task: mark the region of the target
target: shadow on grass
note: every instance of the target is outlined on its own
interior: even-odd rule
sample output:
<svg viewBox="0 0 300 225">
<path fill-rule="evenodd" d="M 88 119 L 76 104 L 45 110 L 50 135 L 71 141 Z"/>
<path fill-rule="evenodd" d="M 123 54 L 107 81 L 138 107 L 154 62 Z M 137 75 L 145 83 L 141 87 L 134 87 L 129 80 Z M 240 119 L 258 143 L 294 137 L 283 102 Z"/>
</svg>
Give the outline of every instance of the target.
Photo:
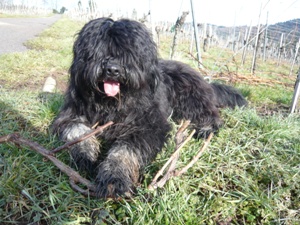
<svg viewBox="0 0 300 225">
<path fill-rule="evenodd" d="M 105 201 L 84 196 L 80 193 L 74 192 L 70 186 L 68 177 L 60 172 L 58 168 L 50 162 L 44 159 L 43 156 L 22 146 L 17 146 L 5 143 L 0 145 L 0 224 L 66 224 L 118 224 L 118 220 L 128 219 L 127 212 L 122 203 Z M 62 94 L 34 93 L 30 92 L 18 93 L 14 91 L 4 91 L 4 95 L 0 95 L 0 118 L 1 136 L 16 132 L 20 133 L 23 137 L 38 143 L 47 149 L 50 150 L 61 145 L 55 136 L 51 134 L 49 126 L 57 114 L 63 100 Z M 57 158 L 66 164 L 69 164 L 70 158 L 67 151 L 63 151 L 57 154 Z"/>
<path fill-rule="evenodd" d="M 45 161 L 42 156 L 21 146 L 16 146 L 11 144 L 3 143 L 0 147 L 0 224 L 49 224 L 49 220 L 44 218 L 49 218 L 48 212 L 54 211 L 54 206 L 48 203 L 49 188 L 53 185 L 58 185 L 60 181 L 57 178 L 58 173 L 50 162 Z M 13 133 L 20 133 L 23 137 L 38 143 L 49 149 L 59 144 L 55 137 L 49 133 L 49 126 L 53 117 L 56 115 L 62 102 L 62 94 L 53 94 L 43 93 L 38 95 L 35 93 L 26 93 L 5 91 L 0 90 L 1 94 L 0 99 L 0 136 L 7 135 Z"/>
</svg>

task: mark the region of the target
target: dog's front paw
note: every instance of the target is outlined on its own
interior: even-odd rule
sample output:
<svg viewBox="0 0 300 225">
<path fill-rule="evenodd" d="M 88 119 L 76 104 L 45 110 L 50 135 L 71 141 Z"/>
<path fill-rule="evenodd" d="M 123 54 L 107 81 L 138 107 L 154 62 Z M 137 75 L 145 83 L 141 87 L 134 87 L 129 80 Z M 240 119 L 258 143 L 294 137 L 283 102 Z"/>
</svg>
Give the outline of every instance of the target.
<svg viewBox="0 0 300 225">
<path fill-rule="evenodd" d="M 97 197 L 102 198 L 111 198 L 116 199 L 122 197 L 131 197 L 134 192 L 135 187 L 133 182 L 128 175 L 125 174 L 124 171 L 120 170 L 115 170 L 111 171 L 105 170 L 100 170 L 98 175 L 96 179 L 97 187 L 96 186 Z"/>
<path fill-rule="evenodd" d="M 117 199 L 121 197 L 131 197 L 134 192 L 134 187 L 132 183 L 129 183 L 120 178 L 112 178 L 107 181 L 108 180 L 99 180 L 99 182 L 97 185 L 96 193 L 98 198 L 110 198 Z"/>
</svg>

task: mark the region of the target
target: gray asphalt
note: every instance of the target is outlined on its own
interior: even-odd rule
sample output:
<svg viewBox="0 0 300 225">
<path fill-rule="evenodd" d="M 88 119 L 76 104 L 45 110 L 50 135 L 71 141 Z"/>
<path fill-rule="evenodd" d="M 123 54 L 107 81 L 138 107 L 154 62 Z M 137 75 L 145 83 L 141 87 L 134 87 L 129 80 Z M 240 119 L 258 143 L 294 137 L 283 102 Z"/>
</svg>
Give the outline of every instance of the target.
<svg viewBox="0 0 300 225">
<path fill-rule="evenodd" d="M 61 17 L 61 15 L 55 15 L 50 17 L 32 18 L 0 18 L 0 55 L 6 53 L 18 52 L 22 52 L 28 50 L 24 44 L 26 41 L 31 39 L 35 37 L 45 29 L 49 27 Z"/>
</svg>

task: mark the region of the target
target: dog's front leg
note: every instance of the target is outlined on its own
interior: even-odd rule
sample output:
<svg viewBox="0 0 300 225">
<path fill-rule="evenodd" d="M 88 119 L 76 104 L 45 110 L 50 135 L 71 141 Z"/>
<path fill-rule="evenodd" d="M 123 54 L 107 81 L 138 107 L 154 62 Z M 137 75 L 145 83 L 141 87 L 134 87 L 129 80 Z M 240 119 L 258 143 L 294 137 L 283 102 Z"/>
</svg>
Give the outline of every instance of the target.
<svg viewBox="0 0 300 225">
<path fill-rule="evenodd" d="M 115 143 L 109 151 L 108 155 L 104 161 L 100 163 L 98 170 L 98 174 L 96 179 L 97 185 L 97 193 L 98 197 L 103 198 L 116 198 L 121 196 L 126 197 L 130 196 L 134 191 L 134 187 L 137 183 L 140 175 L 140 171 L 143 166 L 141 164 L 142 160 L 139 155 L 139 150 L 135 149 L 135 147 L 127 143 L 118 142 L 120 143 Z"/>
<path fill-rule="evenodd" d="M 95 167 L 94 165 L 98 158 L 99 152 L 100 152 L 99 147 L 99 143 L 95 136 L 93 136 L 72 146 L 70 152 L 73 159 L 76 165 L 80 170 L 87 171 L 91 174 L 93 172 Z M 62 140 L 67 141 L 72 141 L 92 131 L 92 129 L 82 123 L 70 123 L 63 129 L 60 136 Z"/>
</svg>

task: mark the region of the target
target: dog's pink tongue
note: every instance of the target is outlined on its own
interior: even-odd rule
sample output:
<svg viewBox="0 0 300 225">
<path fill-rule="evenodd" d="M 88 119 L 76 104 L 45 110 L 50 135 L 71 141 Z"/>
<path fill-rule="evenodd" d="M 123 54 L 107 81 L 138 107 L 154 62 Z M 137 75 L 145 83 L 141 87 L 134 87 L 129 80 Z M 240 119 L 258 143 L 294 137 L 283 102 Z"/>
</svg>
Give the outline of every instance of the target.
<svg viewBox="0 0 300 225">
<path fill-rule="evenodd" d="M 104 84 L 104 90 L 107 96 L 114 96 L 118 94 L 120 89 L 120 84 L 118 82 L 110 81 L 105 81 Z"/>
</svg>

